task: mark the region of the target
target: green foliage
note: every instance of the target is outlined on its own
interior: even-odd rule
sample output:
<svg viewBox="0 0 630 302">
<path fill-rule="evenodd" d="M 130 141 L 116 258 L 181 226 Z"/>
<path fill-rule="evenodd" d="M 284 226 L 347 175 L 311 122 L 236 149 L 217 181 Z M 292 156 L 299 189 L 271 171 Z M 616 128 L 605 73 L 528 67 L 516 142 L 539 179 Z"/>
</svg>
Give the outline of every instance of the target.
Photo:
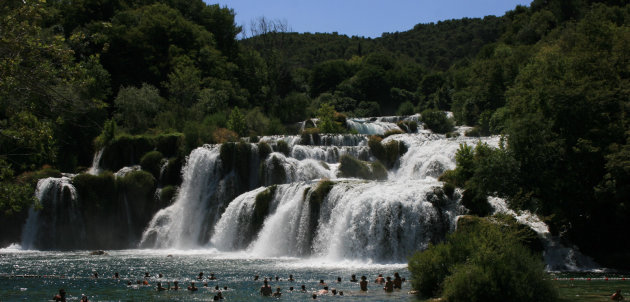
<svg viewBox="0 0 630 302">
<path fill-rule="evenodd" d="M 162 165 L 164 157 L 162 153 L 158 151 L 150 151 L 143 155 L 140 161 L 140 165 L 143 170 L 148 172 L 152 174 L 156 179 L 160 179 L 160 172 Z"/>
<path fill-rule="evenodd" d="M 115 119 L 120 125 L 130 132 L 135 134 L 144 132 L 153 125 L 151 122 L 160 109 L 161 100 L 158 89 L 148 84 L 143 84 L 140 88 L 132 87 L 124 87 L 120 89 L 117 96 L 114 101 L 116 110 Z"/>
<path fill-rule="evenodd" d="M 332 106 L 327 104 L 322 104 L 318 110 L 318 114 L 317 116 L 319 119 L 319 131 L 322 133 L 341 133 L 346 131 L 340 123 L 335 121 L 335 116 L 336 112 Z"/>
<path fill-rule="evenodd" d="M 399 129 L 392 129 L 387 131 L 383 134 L 383 138 L 385 138 L 392 135 L 396 135 L 405 133 L 405 132 Z"/>
<path fill-rule="evenodd" d="M 119 184 L 113 173 L 107 171 L 99 175 L 93 175 L 85 173 L 79 174 L 72 179 L 72 183 L 76 189 L 80 201 L 89 213 L 95 214 L 102 210 L 113 208 L 117 199 L 118 186 Z M 153 177 L 149 174 L 151 178 Z"/>
<path fill-rule="evenodd" d="M 234 107 L 231 112 L 229 119 L 227 123 L 227 128 L 232 131 L 233 131 L 239 135 L 239 136 L 244 137 L 248 135 L 247 122 L 246 124 L 244 116 L 240 113 L 240 111 L 238 107 Z"/>
<path fill-rule="evenodd" d="M 416 253 L 409 261 L 409 269 L 412 274 L 412 285 L 423 297 L 434 297 L 440 295 L 447 301 L 505 301 L 506 297 L 511 301 L 556 301 L 557 292 L 544 270 L 544 266 L 539 256 L 532 254 L 523 244 L 522 233 L 512 225 L 497 224 L 489 220 L 471 217 L 464 217 L 459 220 L 456 232 L 448 236 L 445 242 L 431 246 L 425 251 Z"/>
<path fill-rule="evenodd" d="M 387 170 L 384 165 L 380 162 L 376 161 L 370 164 L 371 170 L 372 175 L 371 178 L 377 180 L 387 180 L 388 176 L 388 174 Z"/>
<path fill-rule="evenodd" d="M 123 192 L 127 195 L 128 200 L 137 202 L 143 204 L 148 204 L 153 198 L 153 194 L 155 187 L 156 182 L 154 177 L 148 172 L 139 170 L 141 171 L 133 171 L 127 174 L 123 177 L 117 180 L 118 184 Z"/>
<path fill-rule="evenodd" d="M 406 102 L 401 103 L 396 113 L 399 115 L 403 116 L 406 115 L 412 115 L 415 113 L 415 109 L 413 103 L 409 101 L 404 101 Z"/>
<path fill-rule="evenodd" d="M 421 118 L 422 122 L 426 125 L 426 127 L 436 133 L 444 134 L 453 130 L 453 121 L 447 117 L 445 112 L 437 110 L 427 109 L 421 112 Z"/>
<path fill-rule="evenodd" d="M 24 211 L 37 202 L 34 196 L 34 186 L 28 183 L 14 180 L 14 172 L 6 161 L 0 158 L 0 192 L 3 197 L 0 201 L 0 214 L 5 217 L 9 217 L 17 213 Z"/>
<path fill-rule="evenodd" d="M 273 155 L 268 161 L 261 164 L 261 172 L 265 178 L 265 185 L 281 184 L 286 183 L 287 178 L 286 171 L 285 171 L 281 161 L 277 156 Z"/>
</svg>

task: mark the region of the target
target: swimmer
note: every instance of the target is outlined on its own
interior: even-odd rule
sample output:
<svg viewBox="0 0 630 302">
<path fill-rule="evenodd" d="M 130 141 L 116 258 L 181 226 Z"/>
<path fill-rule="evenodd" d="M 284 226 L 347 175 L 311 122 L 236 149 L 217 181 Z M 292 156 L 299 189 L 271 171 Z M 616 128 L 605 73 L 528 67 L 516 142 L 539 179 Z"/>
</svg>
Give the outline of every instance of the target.
<svg viewBox="0 0 630 302">
<path fill-rule="evenodd" d="M 337 283 L 341 283 L 342 281 L 341 277 L 337 277 Z"/>
<path fill-rule="evenodd" d="M 325 283 L 323 279 L 320 279 L 319 285 L 324 286 L 328 285 Z"/>
<path fill-rule="evenodd" d="M 294 289 L 294 287 L 292 286 L 288 289 L 292 292 Z"/>
<path fill-rule="evenodd" d="M 257 281 L 259 278 L 259 276 L 257 275 L 254 276 L 254 281 Z"/>
<path fill-rule="evenodd" d="M 354 274 L 352 274 L 350 281 L 351 282 L 358 282 L 357 278 L 356 280 L 356 275 Z"/>
<path fill-rule="evenodd" d="M 223 292 L 219 291 L 216 296 L 217 297 L 220 299 L 224 299 L 223 295 L 222 297 L 222 293 Z"/>
<path fill-rule="evenodd" d="M 143 285 L 148 286 L 149 284 L 147 280 L 144 280 L 142 283 Z"/>
<path fill-rule="evenodd" d="M 89 302 L 87 296 L 83 295 L 80 301 L 83 302 Z"/>
<path fill-rule="evenodd" d="M 144 278 L 146 279 L 150 278 L 150 276 L 148 272 L 145 272 L 145 274 Z"/>
<path fill-rule="evenodd" d="M 306 289 L 304 284 L 302 285 L 301 286 L 301 290 L 302 292 L 306 292 Z"/>
<path fill-rule="evenodd" d="M 317 294 L 313 293 L 315 294 L 312 294 L 312 299 L 317 299 Z"/>
<path fill-rule="evenodd" d="M 367 288 L 368 283 L 366 279 L 367 279 L 366 276 L 362 276 L 361 279 L 360 283 L 359 281 L 360 287 L 360 289 L 361 291 L 365 291 L 369 290 Z"/>
<path fill-rule="evenodd" d="M 224 291 L 227 291 L 228 289 L 227 285 L 226 287 L 225 285 L 223 288 Z"/>
<path fill-rule="evenodd" d="M 288 281 L 290 282 L 294 282 L 294 279 L 292 274 L 290 274 L 289 277 Z"/>
<path fill-rule="evenodd" d="M 127 283 L 128 286 L 131 286 L 132 284 L 131 280 L 130 282 L 129 280 Z"/>
<path fill-rule="evenodd" d="M 213 298 L 213 301 L 219 301 L 220 299 L 216 294 Z"/>
<path fill-rule="evenodd" d="M 382 274 L 379 274 L 375 281 L 375 283 L 377 283 L 381 284 L 385 283 L 385 279 L 384 279 Z"/>
<path fill-rule="evenodd" d="M 318 294 L 321 295 L 328 294 L 329 290 L 328 292 L 328 286 L 324 286 L 324 288 L 318 291 Z"/>
<path fill-rule="evenodd" d="M 623 301 L 624 299 L 624 298 L 621 293 L 621 290 L 618 289 L 611 297 L 611 300 L 616 301 Z"/>
<path fill-rule="evenodd" d="M 179 290 L 178 281 L 174 281 L 174 286 L 172 290 Z"/>
<path fill-rule="evenodd" d="M 215 285 L 215 290 L 219 291 L 217 290 L 219 290 L 219 286 L 217 285 Z"/>
<path fill-rule="evenodd" d="M 270 296 L 272 294 L 272 290 L 270 286 L 268 284 L 268 280 L 267 282 L 265 279 L 264 284 L 260 289 L 260 294 L 263 296 Z"/>
<path fill-rule="evenodd" d="M 281 292 L 281 288 L 279 287 L 278 286 L 275 293 L 273 293 L 273 297 L 281 297 L 282 293 Z"/>
<path fill-rule="evenodd" d="M 195 283 L 193 282 L 191 282 L 191 285 L 186 288 L 190 291 L 197 291 L 198 289 L 199 288 L 195 287 Z"/>
<path fill-rule="evenodd" d="M 344 295 L 343 291 L 339 291 L 339 296 L 343 296 Z"/>
<path fill-rule="evenodd" d="M 117 272 L 115 272 L 114 277 L 115 279 L 119 279 L 119 273 Z"/>
<path fill-rule="evenodd" d="M 398 272 L 396 272 L 394 273 L 393 288 L 396 289 L 401 289 L 402 281 L 402 280 Z"/>
<path fill-rule="evenodd" d="M 208 283 L 206 282 L 204 282 L 203 285 L 204 287 L 208 287 Z"/>
<path fill-rule="evenodd" d="M 57 302 L 66 302 L 66 293 L 64 289 L 60 289 L 58 294 L 53 297 L 53 300 Z"/>
<path fill-rule="evenodd" d="M 158 276 L 158 278 L 162 278 L 163 276 L 163 274 L 159 273 Z"/>
<path fill-rule="evenodd" d="M 392 292 L 393 290 L 393 283 L 390 276 L 387 276 L 384 288 L 383 289 L 387 292 Z"/>
<path fill-rule="evenodd" d="M 98 273 L 96 272 L 95 271 L 93 277 L 96 279 L 98 279 Z"/>
<path fill-rule="evenodd" d="M 333 296 L 337 295 L 337 291 L 334 287 L 333 289 L 332 287 L 331 292 Z"/>
<path fill-rule="evenodd" d="M 214 273 L 211 273 L 209 279 L 210 280 L 216 280 L 216 276 L 215 278 Z"/>
<path fill-rule="evenodd" d="M 203 272 L 200 272 L 197 278 L 198 279 L 200 280 L 203 279 Z"/>
<path fill-rule="evenodd" d="M 279 278 L 276 274 L 275 279 L 277 283 L 279 280 Z"/>
<path fill-rule="evenodd" d="M 157 285 L 157 291 L 163 291 L 168 289 L 166 288 L 164 288 L 161 283 L 162 282 L 158 282 Z"/>
</svg>

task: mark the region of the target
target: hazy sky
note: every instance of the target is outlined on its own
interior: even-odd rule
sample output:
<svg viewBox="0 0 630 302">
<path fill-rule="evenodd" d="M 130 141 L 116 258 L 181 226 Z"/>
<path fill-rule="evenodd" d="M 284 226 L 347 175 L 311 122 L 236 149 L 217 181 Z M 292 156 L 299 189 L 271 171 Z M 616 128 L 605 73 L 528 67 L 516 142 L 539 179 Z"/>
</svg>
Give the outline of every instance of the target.
<svg viewBox="0 0 630 302">
<path fill-rule="evenodd" d="M 249 27 L 251 20 L 263 16 L 267 18 L 285 20 L 293 32 L 337 32 L 341 34 L 371 37 L 378 37 L 384 32 L 406 31 L 413 28 L 415 24 L 467 17 L 481 17 L 489 15 L 503 15 L 506 11 L 514 9 L 518 5 L 529 5 L 532 0 L 382 0 L 204 0 L 210 4 L 218 3 L 223 6 L 227 6 L 235 10 L 237 23 L 245 29 Z"/>
</svg>

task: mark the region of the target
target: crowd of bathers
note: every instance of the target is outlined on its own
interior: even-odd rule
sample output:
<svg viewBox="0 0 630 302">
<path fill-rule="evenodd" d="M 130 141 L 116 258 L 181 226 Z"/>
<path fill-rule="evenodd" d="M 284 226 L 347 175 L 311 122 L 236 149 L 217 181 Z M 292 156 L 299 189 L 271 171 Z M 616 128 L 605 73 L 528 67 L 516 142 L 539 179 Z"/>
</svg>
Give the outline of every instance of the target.
<svg viewBox="0 0 630 302">
<path fill-rule="evenodd" d="M 392 292 L 396 289 L 402 289 L 402 284 L 405 280 L 396 272 L 393 279 L 389 276 L 385 277 L 381 274 L 373 281 L 386 292 Z M 273 281 L 279 282 L 282 279 L 277 275 L 274 277 L 264 278 L 263 285 L 260 289 L 260 295 L 265 296 L 281 297 L 283 288 L 277 287 L 275 293 L 269 284 Z M 312 292 L 312 298 L 317 300 L 317 297 L 322 295 L 343 296 L 344 292 L 335 288 L 329 288 L 328 284 L 322 279 L 320 279 L 318 285 L 322 289 Z M 178 281 L 173 281 L 173 287 L 170 281 L 164 283 L 159 281 L 164 277 L 160 272 L 157 279 L 156 286 L 156 291 L 176 291 L 181 289 Z M 349 282 L 358 284 L 360 291 L 364 292 L 368 291 L 368 282 L 366 276 L 361 276 L 359 281 L 354 273 L 350 278 Z M 204 273 L 200 272 L 196 277 L 197 282 L 203 284 L 203 287 L 208 287 L 208 281 L 216 281 L 217 279 L 214 273 L 210 273 L 210 277 L 204 277 Z M 151 286 L 149 282 L 151 276 L 147 271 L 144 275 L 143 280 L 137 280 L 135 285 L 131 281 L 127 281 L 128 286 Z M 223 292 L 228 290 L 228 286 L 219 287 L 219 284 L 214 286 L 215 293 L 213 300 L 218 301 L 224 299 Z M 64 289 L 60 289 L 58 294 L 53 297 L 54 301 L 66 302 L 66 293 Z M 302 284 L 300 288 L 296 290 L 292 285 L 287 291 L 292 292 L 297 291 L 307 293 L 306 285 Z M 191 281 L 189 286 L 186 287 L 186 290 L 194 292 L 200 289 L 196 286 L 195 281 Z M 291 283 L 296 281 L 291 273 L 286 281 Z M 88 302 L 87 296 L 83 295 L 80 302 Z M 335 282 L 338 284 L 342 283 L 342 277 L 337 277 Z M 99 275 L 96 271 L 91 278 L 99 279 Z M 119 273 L 115 272 L 113 278 L 120 279 Z M 253 281 L 259 281 L 259 275 L 255 275 Z"/>
</svg>

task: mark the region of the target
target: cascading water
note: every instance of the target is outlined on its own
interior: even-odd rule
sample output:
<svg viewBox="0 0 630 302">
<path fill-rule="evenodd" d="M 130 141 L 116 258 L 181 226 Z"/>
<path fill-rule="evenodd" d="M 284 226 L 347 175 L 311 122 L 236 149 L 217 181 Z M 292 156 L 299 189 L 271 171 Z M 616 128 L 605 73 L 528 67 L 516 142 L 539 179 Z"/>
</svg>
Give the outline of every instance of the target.
<svg viewBox="0 0 630 302">
<path fill-rule="evenodd" d="M 186 165 L 183 169 L 183 182 L 175 202 L 170 206 L 159 211 L 153 218 L 144 232 L 140 243 L 140 247 L 158 247 L 191 248 L 200 246 L 203 242 L 208 227 L 215 223 L 211 216 L 213 212 L 217 213 L 222 204 L 217 199 L 229 180 L 221 179 L 221 163 L 219 159 L 220 149 L 216 146 L 205 146 L 196 149 L 189 155 Z"/>
<path fill-rule="evenodd" d="M 88 173 L 92 175 L 97 175 L 101 173 L 102 171 L 102 169 L 100 167 L 100 162 L 105 149 L 103 148 L 101 149 L 95 153 L 91 167 L 89 168 Z"/>
<path fill-rule="evenodd" d="M 22 247 L 25 249 L 55 249 L 71 247 L 77 243 L 85 240 L 86 236 L 83 226 L 83 220 L 78 210 L 76 190 L 70 182 L 70 178 L 64 177 L 60 178 L 47 178 L 39 180 L 35 194 L 37 199 L 42 203 L 42 209 L 37 209 L 31 208 L 23 231 L 22 240 Z"/>
</svg>

